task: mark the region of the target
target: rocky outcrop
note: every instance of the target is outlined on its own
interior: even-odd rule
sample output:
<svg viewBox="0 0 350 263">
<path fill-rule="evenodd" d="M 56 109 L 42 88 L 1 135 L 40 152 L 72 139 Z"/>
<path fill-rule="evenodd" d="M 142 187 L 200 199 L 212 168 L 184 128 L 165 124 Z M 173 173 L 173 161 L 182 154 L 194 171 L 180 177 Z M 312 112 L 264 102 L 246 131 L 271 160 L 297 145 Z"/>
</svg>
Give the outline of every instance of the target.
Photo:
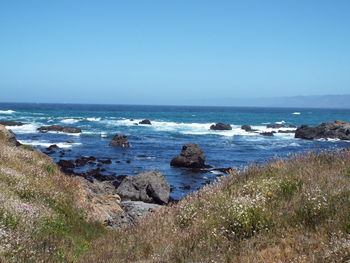
<svg viewBox="0 0 350 263">
<path fill-rule="evenodd" d="M 98 182 L 97 180 L 93 180 L 93 182 L 90 182 L 81 177 L 75 177 L 77 184 L 77 203 L 79 207 L 83 208 L 87 220 L 92 221 L 99 222 L 109 227 L 116 228 L 129 225 L 130 221 L 125 215 L 125 213 L 121 207 L 121 199 L 116 193 L 114 186 L 108 182 Z"/>
<path fill-rule="evenodd" d="M 25 125 L 21 122 L 13 121 L 0 121 L 0 125 L 9 126 L 20 126 Z"/>
<path fill-rule="evenodd" d="M 16 140 L 16 136 L 11 130 L 5 129 L 7 128 L 3 125 L 0 125 L 0 140 L 5 142 L 5 143 L 9 144 L 13 146 L 18 146 L 21 144 Z"/>
<path fill-rule="evenodd" d="M 242 129 L 246 131 L 247 132 L 254 132 L 258 130 L 256 129 L 252 129 L 250 125 L 242 125 L 241 128 Z"/>
<path fill-rule="evenodd" d="M 134 224 L 138 222 L 141 218 L 144 215 L 151 212 L 154 212 L 162 207 L 161 205 L 148 203 L 143 202 L 139 201 L 121 201 L 121 206 L 127 216 L 128 221 L 129 219 L 130 224 Z"/>
<path fill-rule="evenodd" d="M 64 126 L 56 125 L 53 125 L 49 126 L 43 126 L 39 128 L 38 127 L 38 131 L 43 132 L 55 131 L 56 132 L 73 133 L 80 133 L 82 132 L 80 128 Z"/>
<path fill-rule="evenodd" d="M 130 147 L 130 145 L 127 139 L 127 136 L 125 135 L 120 135 L 116 134 L 112 139 L 109 144 L 109 146 L 117 146 L 125 148 Z"/>
<path fill-rule="evenodd" d="M 217 123 L 210 126 L 211 131 L 212 130 L 232 130 L 232 128 L 230 124 L 221 123 Z"/>
<path fill-rule="evenodd" d="M 135 176 L 126 177 L 121 183 L 117 189 L 117 192 L 123 199 L 135 201 L 141 201 L 151 203 L 164 204 L 168 203 L 170 191 L 170 187 L 167 182 L 164 176 L 158 171 L 149 171 L 142 173 Z"/>
<path fill-rule="evenodd" d="M 283 128 L 286 126 L 282 124 L 269 124 L 265 127 L 267 128 L 271 128 L 276 129 Z"/>
<path fill-rule="evenodd" d="M 310 127 L 307 125 L 303 125 L 296 130 L 295 134 L 295 138 L 307 139 L 311 140 L 316 139 L 322 139 L 320 138 L 328 139 L 326 138 L 345 140 L 350 140 L 350 123 L 348 122 L 340 121 L 338 120 L 334 122 L 322 123 L 321 125 L 314 127 Z"/>
<path fill-rule="evenodd" d="M 267 136 L 274 136 L 274 133 L 272 132 L 261 132 L 260 135 Z"/>
<path fill-rule="evenodd" d="M 151 121 L 147 119 L 140 121 L 139 124 L 152 125 Z"/>
<path fill-rule="evenodd" d="M 181 154 L 172 159 L 170 165 L 176 167 L 197 168 L 204 168 L 206 167 L 205 162 L 205 156 L 203 152 L 200 147 L 196 144 L 191 143 L 189 144 L 185 144 L 182 148 Z"/>
</svg>

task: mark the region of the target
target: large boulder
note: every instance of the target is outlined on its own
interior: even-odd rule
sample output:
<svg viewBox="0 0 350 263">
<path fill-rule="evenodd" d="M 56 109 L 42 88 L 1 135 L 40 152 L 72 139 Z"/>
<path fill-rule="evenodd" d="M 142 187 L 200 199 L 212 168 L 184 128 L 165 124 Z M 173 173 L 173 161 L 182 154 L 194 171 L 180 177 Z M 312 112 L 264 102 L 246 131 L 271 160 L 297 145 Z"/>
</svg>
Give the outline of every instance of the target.
<svg viewBox="0 0 350 263">
<path fill-rule="evenodd" d="M 21 122 L 13 121 L 0 121 L 0 125 L 9 126 L 20 126 L 25 125 Z"/>
<path fill-rule="evenodd" d="M 168 203 L 170 191 L 170 187 L 167 182 L 164 176 L 158 171 L 146 171 L 148 172 L 141 173 L 135 176 L 126 177 L 121 183 L 117 189 L 117 194 L 119 194 L 123 199 L 135 201 L 141 201 L 151 203 L 164 204 Z"/>
<path fill-rule="evenodd" d="M 345 140 L 350 140 L 350 123 L 341 121 L 337 121 L 333 122 L 323 123 L 318 126 L 314 127 L 310 127 L 307 125 L 303 125 L 298 128 L 297 129 L 295 133 L 295 138 L 307 139 L 311 140 L 316 139 L 322 139 L 320 138 L 328 139 L 326 138 Z"/>
<path fill-rule="evenodd" d="M 53 125 L 49 126 L 43 126 L 39 128 L 38 127 L 38 131 L 43 132 L 55 131 L 56 132 L 73 133 L 80 133 L 82 132 L 80 128 L 72 127 L 57 125 Z"/>
<path fill-rule="evenodd" d="M 131 224 L 134 224 L 138 222 L 142 216 L 148 213 L 153 212 L 154 212 L 162 207 L 161 205 L 155 204 L 147 203 L 140 201 L 121 201 L 121 206 L 128 218 Z"/>
<path fill-rule="evenodd" d="M 2 141 L 8 144 L 15 146 L 19 146 L 21 144 L 16 140 L 16 136 L 11 130 L 5 129 L 7 128 L 3 125 L 0 125 L 0 141 Z"/>
<path fill-rule="evenodd" d="M 204 168 L 206 167 L 205 162 L 205 156 L 203 152 L 200 147 L 196 144 L 191 143 L 189 144 L 185 144 L 182 148 L 181 154 L 172 159 L 170 165 L 176 167 L 197 168 Z"/>
<path fill-rule="evenodd" d="M 114 186 L 109 182 L 101 182 L 94 180 L 91 182 L 81 177 L 75 177 L 77 184 L 77 198 L 76 202 L 78 207 L 82 208 L 85 213 L 85 218 L 89 221 L 96 221 L 101 223 L 109 227 L 113 228 L 117 228 L 125 226 L 130 225 L 130 221 L 121 207 L 121 199 L 116 193 Z"/>
<path fill-rule="evenodd" d="M 232 130 L 232 128 L 230 124 L 221 123 L 217 123 L 210 126 L 211 131 L 212 130 Z"/>
<path fill-rule="evenodd" d="M 117 146 L 126 148 L 131 146 L 130 145 L 127 139 L 127 136 L 125 135 L 120 135 L 116 134 L 112 139 L 109 144 L 109 146 Z"/>
<path fill-rule="evenodd" d="M 139 124 L 150 125 L 152 125 L 151 121 L 147 119 L 140 121 Z"/>
</svg>

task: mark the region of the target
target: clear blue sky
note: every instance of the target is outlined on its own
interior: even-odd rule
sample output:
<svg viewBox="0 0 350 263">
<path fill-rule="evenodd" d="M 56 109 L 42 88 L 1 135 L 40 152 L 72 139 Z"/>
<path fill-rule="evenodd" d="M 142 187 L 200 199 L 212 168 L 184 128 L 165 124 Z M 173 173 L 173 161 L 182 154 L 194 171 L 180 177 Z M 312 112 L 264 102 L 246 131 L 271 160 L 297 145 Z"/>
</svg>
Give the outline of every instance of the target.
<svg viewBox="0 0 350 263">
<path fill-rule="evenodd" d="M 26 0 L 1 0 L 0 5 L 0 83 L 1 101 L 40 102 L 112 103 L 121 104 L 180 104 L 191 99 L 206 100 L 211 98 L 310 95 L 350 93 L 350 0 L 288 0 L 225 1 L 185 0 L 163 1 L 151 0 L 130 1 Z"/>
</svg>

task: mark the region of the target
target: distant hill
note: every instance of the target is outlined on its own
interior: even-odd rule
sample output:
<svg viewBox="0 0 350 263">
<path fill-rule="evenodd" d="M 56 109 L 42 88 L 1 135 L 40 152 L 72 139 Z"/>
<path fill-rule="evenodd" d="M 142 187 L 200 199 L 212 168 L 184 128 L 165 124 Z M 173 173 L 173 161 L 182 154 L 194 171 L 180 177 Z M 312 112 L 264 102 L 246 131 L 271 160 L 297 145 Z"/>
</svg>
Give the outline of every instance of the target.
<svg viewBox="0 0 350 263">
<path fill-rule="evenodd" d="M 272 107 L 285 107 L 316 108 L 350 108 L 350 95 L 324 95 L 320 96 L 303 96 L 281 97 L 274 97 L 242 98 L 215 98 L 203 100 L 198 100 L 190 102 L 197 105 L 218 106 L 231 106 Z"/>
</svg>

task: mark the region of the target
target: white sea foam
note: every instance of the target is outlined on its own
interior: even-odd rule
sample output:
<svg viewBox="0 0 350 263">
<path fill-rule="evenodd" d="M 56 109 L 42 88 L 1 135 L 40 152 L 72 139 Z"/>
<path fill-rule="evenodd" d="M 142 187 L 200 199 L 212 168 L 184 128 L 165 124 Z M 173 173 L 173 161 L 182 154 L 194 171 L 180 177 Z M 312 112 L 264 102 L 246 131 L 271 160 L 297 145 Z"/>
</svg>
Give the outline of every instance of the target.
<svg viewBox="0 0 350 263">
<path fill-rule="evenodd" d="M 19 140 L 20 143 L 23 144 L 34 146 L 37 146 L 48 147 L 52 145 L 56 145 L 60 148 L 70 148 L 74 146 L 83 145 L 80 143 L 70 143 L 58 142 L 60 143 L 49 142 L 45 140 L 31 141 L 33 140 Z"/>
<path fill-rule="evenodd" d="M 85 119 L 89 121 L 96 122 L 101 121 L 101 118 L 97 118 L 91 117 L 93 118 L 87 118 Z"/>
<path fill-rule="evenodd" d="M 279 124 L 285 124 L 285 121 L 283 119 L 282 121 L 276 122 L 274 123 Z"/>
<path fill-rule="evenodd" d="M 10 110 L 0 110 L 0 114 L 11 114 L 15 112 L 16 111 Z"/>
<path fill-rule="evenodd" d="M 11 129 L 14 133 L 19 134 L 36 133 L 39 126 L 39 125 L 35 123 L 30 123 L 32 124 L 25 124 L 21 126 L 8 126 L 7 128 Z"/>
<path fill-rule="evenodd" d="M 175 132 L 182 134 L 189 135 L 217 135 L 230 137 L 238 135 L 243 136 L 260 136 L 259 133 L 262 132 L 269 132 L 276 131 L 275 135 L 281 138 L 285 137 L 290 138 L 294 134 L 287 134 L 277 133 L 278 130 L 295 130 L 292 128 L 282 128 L 276 129 L 270 128 L 266 128 L 266 126 L 252 126 L 252 130 L 253 129 L 257 130 L 254 132 L 248 132 L 242 129 L 241 130 L 241 125 L 237 125 L 231 124 L 233 130 L 210 130 L 210 126 L 215 123 L 187 123 L 177 122 L 159 121 L 155 121 L 151 120 L 152 125 L 148 125 L 137 124 L 142 120 L 143 119 L 134 119 L 132 122 L 128 119 L 113 120 L 109 119 L 100 122 L 105 123 L 109 126 L 127 126 L 131 127 L 134 126 L 135 128 L 140 126 L 144 127 L 158 131 Z M 276 122 L 281 124 L 286 123 L 283 121 L 279 122 Z M 139 125 L 137 126 L 135 124 Z"/>
<path fill-rule="evenodd" d="M 294 112 L 291 114 L 296 115 L 300 115 L 302 113 L 298 112 Z"/>
<path fill-rule="evenodd" d="M 64 119 L 60 121 L 61 123 L 68 124 L 73 124 L 78 122 L 81 121 L 76 119 L 70 118 L 66 119 Z"/>
</svg>

